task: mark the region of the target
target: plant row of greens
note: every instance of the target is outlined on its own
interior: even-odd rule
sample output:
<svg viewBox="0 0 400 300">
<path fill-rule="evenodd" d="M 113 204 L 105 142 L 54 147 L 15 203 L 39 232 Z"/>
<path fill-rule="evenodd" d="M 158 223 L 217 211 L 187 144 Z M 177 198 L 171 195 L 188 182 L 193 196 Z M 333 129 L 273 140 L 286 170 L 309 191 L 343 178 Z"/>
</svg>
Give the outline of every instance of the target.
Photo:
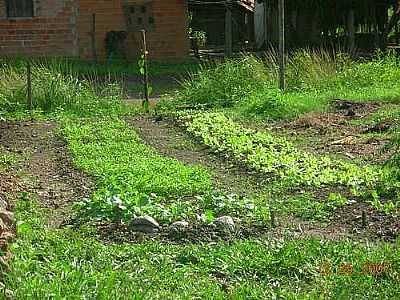
<svg viewBox="0 0 400 300">
<path fill-rule="evenodd" d="M 396 186 L 389 186 L 393 182 L 386 180 L 391 177 L 388 170 L 366 166 L 362 167 L 352 163 L 338 160 L 334 160 L 327 156 L 317 156 L 300 150 L 285 139 L 268 133 L 245 128 L 224 115 L 224 113 L 208 113 L 182 114 L 178 117 L 181 122 L 185 122 L 186 130 L 216 151 L 227 154 L 251 168 L 261 172 L 272 182 L 278 182 L 282 186 L 291 188 L 302 187 L 345 186 L 349 188 L 354 195 L 374 195 L 374 203 L 378 206 L 379 192 L 397 190 Z M 395 210 L 400 203 L 398 195 L 392 195 L 393 199 L 385 203 L 385 210 Z"/>
</svg>

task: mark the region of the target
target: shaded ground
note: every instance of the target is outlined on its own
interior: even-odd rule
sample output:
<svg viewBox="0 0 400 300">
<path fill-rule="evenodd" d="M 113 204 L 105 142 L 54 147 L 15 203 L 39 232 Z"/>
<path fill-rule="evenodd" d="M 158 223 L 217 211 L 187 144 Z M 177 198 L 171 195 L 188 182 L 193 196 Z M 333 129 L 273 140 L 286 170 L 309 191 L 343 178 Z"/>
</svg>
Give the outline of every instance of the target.
<svg viewBox="0 0 400 300">
<path fill-rule="evenodd" d="M 182 76 L 178 75 L 162 76 L 151 78 L 150 84 L 152 91 L 150 95 L 152 101 L 157 101 L 164 95 L 173 92 L 179 88 L 179 79 Z M 140 104 L 144 96 L 144 89 L 142 80 L 139 76 L 134 78 L 130 78 L 125 80 L 125 88 L 127 92 L 127 99 L 124 100 L 129 104 Z"/>
<path fill-rule="evenodd" d="M 57 226 L 63 222 L 69 215 L 68 205 L 72 202 L 88 196 L 92 190 L 93 184 L 91 179 L 74 168 L 65 144 L 55 133 L 56 125 L 51 122 L 0 122 L 0 146 L 9 153 L 16 153 L 23 157 L 22 161 L 18 165 L 11 170 L 7 176 L 0 176 L 0 181 L 4 181 L 10 176 L 14 181 L 13 186 L 3 186 L 3 194 L 10 202 L 33 198 L 37 199 L 42 207 L 54 209 L 61 208 L 55 211 L 56 218 L 50 220 L 51 226 Z"/>
<path fill-rule="evenodd" d="M 0 144 L 11 153 L 23 153 L 26 158 L 22 163 L 19 172 L 20 178 L 25 182 L 25 187 L 29 188 L 30 192 L 37 194 L 38 200 L 44 207 L 53 208 L 64 207 L 75 200 L 89 195 L 93 185 L 91 179 L 79 171 L 75 169 L 71 160 L 64 141 L 55 134 L 56 126 L 53 122 L 9 122 L 0 124 Z"/>
<path fill-rule="evenodd" d="M 93 186 L 92 180 L 74 168 L 64 142 L 55 134 L 55 124 L 50 122 L 0 122 L 0 150 L 7 154 L 18 154 L 21 159 L 17 164 L 7 169 L 7 174 L 0 174 L 0 205 L 4 205 L 7 210 L 12 210 L 15 201 L 31 200 L 33 198 L 38 200 L 41 206 L 53 209 L 52 219 L 49 220 L 49 226 L 59 226 L 69 217 L 69 209 L 68 204 L 89 195 Z M 3 265 L 7 267 L 6 262 L 9 258 L 8 245 L 15 238 L 15 223 L 5 229 L 0 228 L 0 270 Z M 2 285 L 0 272 L 0 289 Z M 13 214 L 9 214 L 15 222 Z M 1 251 L 6 254 L 2 257 Z M 0 209 L 1 214 L 5 211 Z"/>
</svg>

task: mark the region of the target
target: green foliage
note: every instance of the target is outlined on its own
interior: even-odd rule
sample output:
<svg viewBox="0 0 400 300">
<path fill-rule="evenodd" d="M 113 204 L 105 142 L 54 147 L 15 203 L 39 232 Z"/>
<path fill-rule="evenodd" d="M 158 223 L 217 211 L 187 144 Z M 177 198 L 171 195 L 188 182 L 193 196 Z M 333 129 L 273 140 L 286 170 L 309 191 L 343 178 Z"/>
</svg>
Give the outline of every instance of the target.
<svg viewBox="0 0 400 300">
<path fill-rule="evenodd" d="M 203 66 L 201 70 L 197 73 L 191 74 L 190 79 L 182 81 L 182 87 L 178 94 L 179 101 L 183 101 L 188 103 L 201 104 L 208 104 L 217 107 L 230 107 L 239 102 L 243 101 L 256 90 L 263 88 L 268 77 L 262 61 L 252 56 L 246 56 L 239 60 L 227 60 L 225 63 L 219 64 L 214 67 Z"/>
<path fill-rule="evenodd" d="M 277 55 L 273 52 L 267 53 L 263 60 L 250 56 L 243 56 L 239 59 L 229 60 L 215 66 L 206 66 L 182 83 L 182 88 L 176 97 L 176 101 L 180 103 L 184 102 L 193 105 L 200 104 L 215 108 L 226 107 L 231 108 L 232 113 L 246 116 L 264 119 L 286 119 L 295 117 L 303 113 L 313 111 L 322 111 L 328 109 L 330 100 L 334 98 L 340 98 L 360 101 L 375 100 L 394 100 L 400 98 L 400 76 L 399 59 L 395 54 L 378 52 L 374 58 L 369 60 L 352 61 L 349 56 L 340 52 L 332 53 L 322 50 L 299 50 L 288 57 L 286 74 L 287 82 L 287 90 L 283 94 L 278 88 L 278 70 Z"/>
<path fill-rule="evenodd" d="M 245 128 L 231 120 L 221 113 L 197 113 L 199 114 L 181 116 L 181 120 L 186 122 L 187 130 L 216 151 L 226 153 L 249 166 L 267 175 L 272 180 L 278 180 L 292 187 L 299 186 L 311 186 L 320 187 L 326 185 L 346 185 L 353 189 L 367 189 L 379 182 L 382 176 L 378 170 L 367 167 L 361 167 L 342 161 L 334 161 L 328 157 L 319 157 L 299 150 L 284 138 L 280 138 L 267 133 Z"/>
<path fill-rule="evenodd" d="M 332 193 L 328 195 L 325 199 L 316 200 L 313 194 L 309 193 L 302 193 L 304 194 L 295 195 L 284 198 L 277 198 L 274 202 L 274 208 L 280 212 L 287 214 L 292 214 L 297 217 L 307 220 L 328 221 L 332 218 L 332 212 L 341 207 L 349 204 L 349 200 L 341 195 L 337 193 Z"/>
<path fill-rule="evenodd" d="M 221 113 L 197 113 L 190 115 L 184 113 L 179 116 L 181 122 L 185 122 L 188 131 L 214 150 L 229 156 L 241 163 L 264 174 L 270 183 L 270 188 L 279 194 L 283 190 L 309 187 L 318 188 L 330 186 L 344 186 L 355 196 L 362 197 L 373 205 L 379 210 L 389 213 L 397 214 L 399 210 L 400 198 L 400 177 L 399 168 L 388 167 L 383 168 L 363 166 L 363 167 L 340 160 L 334 160 L 326 156 L 316 156 L 298 149 L 284 138 L 277 137 L 267 133 L 245 128 L 231 120 Z M 300 214 L 303 218 L 307 214 L 311 214 L 316 219 L 326 219 L 330 212 L 336 208 L 347 204 L 347 200 L 335 194 L 331 194 L 326 201 L 316 202 L 308 197 L 304 198 L 299 202 L 301 209 L 296 208 L 297 198 L 288 201 L 293 204 L 290 208 L 296 214 Z"/>
<path fill-rule="evenodd" d="M 282 298 L 295 299 L 340 298 L 367 299 L 396 299 L 400 297 L 399 281 L 400 271 L 400 241 L 390 244 L 359 243 L 350 241 L 292 240 L 281 239 L 249 240 L 203 244 L 165 244 L 151 240 L 138 244 L 105 244 L 94 238 L 95 233 L 87 228 L 54 227 L 46 225 L 52 216 L 51 211 L 41 208 L 33 202 L 25 200 L 17 202 L 17 218 L 24 221 L 18 223 L 19 238 L 12 246 L 13 257 L 10 263 L 9 272 L 4 275 L 4 285 L 9 290 L 8 297 L 19 299 L 120 299 L 139 299 L 143 298 L 160 299 L 195 298 L 209 299 Z M 366 269 L 370 264 L 388 264 L 388 269 L 374 274 Z M 352 273 L 348 275 L 341 274 L 343 267 L 351 265 Z"/>
<path fill-rule="evenodd" d="M 2 153 L 0 147 L 0 171 L 4 171 L 18 163 L 18 162 L 20 159 L 21 158 L 17 155 L 12 153 Z"/>
<path fill-rule="evenodd" d="M 114 220 L 126 220 L 135 215 L 140 215 L 151 212 L 153 216 L 166 220 L 176 216 L 178 211 L 186 211 L 189 205 L 184 202 L 170 202 L 165 198 L 170 197 L 187 196 L 211 190 L 211 176 L 204 168 L 193 166 L 187 166 L 176 160 L 160 156 L 155 151 L 141 143 L 136 133 L 127 127 L 125 123 L 117 119 L 111 119 L 80 121 L 65 119 L 63 126 L 62 133 L 65 137 L 74 156 L 76 165 L 91 175 L 97 177 L 97 189 L 89 200 L 82 203 L 78 207 L 93 217 L 104 218 L 110 218 Z"/>
<path fill-rule="evenodd" d="M 73 114 L 80 115 L 98 115 L 121 112 L 124 109 L 121 103 L 122 91 L 119 84 L 115 83 L 94 83 L 95 79 L 87 80 L 80 79 L 72 73 L 68 74 L 60 72 L 66 68 L 63 64 L 59 65 L 55 63 L 48 66 L 43 64 L 38 63 L 32 65 L 32 96 L 34 109 L 45 113 L 66 111 Z M 26 82 L 26 70 L 21 66 L 14 66 L 5 64 L 0 69 L 0 114 L 13 113 L 18 113 L 27 109 Z"/>
</svg>

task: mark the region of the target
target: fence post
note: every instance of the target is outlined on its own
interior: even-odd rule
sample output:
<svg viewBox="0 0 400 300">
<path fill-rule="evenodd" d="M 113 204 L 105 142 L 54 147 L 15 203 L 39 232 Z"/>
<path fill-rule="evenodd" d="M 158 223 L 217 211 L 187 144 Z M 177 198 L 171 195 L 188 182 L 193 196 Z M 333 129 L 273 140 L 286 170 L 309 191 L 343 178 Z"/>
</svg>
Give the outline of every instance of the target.
<svg viewBox="0 0 400 300">
<path fill-rule="evenodd" d="M 31 64 L 28 60 L 27 67 L 27 105 L 29 110 L 32 111 L 33 107 L 32 98 L 32 90 L 31 73 Z"/>
<path fill-rule="evenodd" d="M 92 15 L 92 27 L 91 38 L 93 62 L 96 63 L 97 63 L 97 57 L 96 40 L 96 15 L 94 12 Z"/>
<path fill-rule="evenodd" d="M 226 5 L 225 24 L 225 54 L 227 57 L 231 57 L 233 53 L 232 30 L 232 8 L 228 1 L 226 1 Z"/>
<path fill-rule="evenodd" d="M 144 68 L 143 76 L 144 90 L 144 94 L 145 98 L 143 102 L 143 107 L 147 113 L 149 110 L 149 83 L 147 55 L 148 57 L 147 45 L 146 36 L 146 32 L 143 28 L 141 31 L 143 46 L 143 70 Z"/>
<path fill-rule="evenodd" d="M 279 85 L 281 90 L 284 91 L 286 87 L 285 76 L 285 1 L 283 0 L 279 0 L 279 63 L 280 83 Z"/>
</svg>

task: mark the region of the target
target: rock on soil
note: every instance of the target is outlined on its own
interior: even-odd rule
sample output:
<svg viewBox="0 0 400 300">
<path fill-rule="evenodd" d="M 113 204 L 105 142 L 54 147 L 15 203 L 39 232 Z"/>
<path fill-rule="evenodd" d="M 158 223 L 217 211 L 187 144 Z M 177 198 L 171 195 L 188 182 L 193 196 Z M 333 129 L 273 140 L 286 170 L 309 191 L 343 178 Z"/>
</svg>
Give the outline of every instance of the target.
<svg viewBox="0 0 400 300">
<path fill-rule="evenodd" d="M 177 221 L 173 223 L 172 223 L 169 229 L 169 235 L 172 237 L 180 237 L 186 235 L 187 232 L 189 228 L 189 223 L 185 221 Z"/>
<path fill-rule="evenodd" d="M 4 252 L 7 252 L 7 245 L 13 240 L 15 236 L 14 231 L 15 233 L 15 224 L 14 217 L 13 213 L 4 209 L 0 209 L 0 250 Z"/>
<path fill-rule="evenodd" d="M 130 224 L 130 229 L 133 231 L 147 233 L 156 233 L 160 228 L 160 226 L 156 220 L 150 216 L 145 216 L 141 217 L 138 217 L 134 218 Z"/>
<path fill-rule="evenodd" d="M 235 230 L 235 223 L 232 217 L 228 216 L 223 216 L 215 219 L 213 223 L 216 227 L 218 230 L 230 232 L 234 232 Z"/>
</svg>

